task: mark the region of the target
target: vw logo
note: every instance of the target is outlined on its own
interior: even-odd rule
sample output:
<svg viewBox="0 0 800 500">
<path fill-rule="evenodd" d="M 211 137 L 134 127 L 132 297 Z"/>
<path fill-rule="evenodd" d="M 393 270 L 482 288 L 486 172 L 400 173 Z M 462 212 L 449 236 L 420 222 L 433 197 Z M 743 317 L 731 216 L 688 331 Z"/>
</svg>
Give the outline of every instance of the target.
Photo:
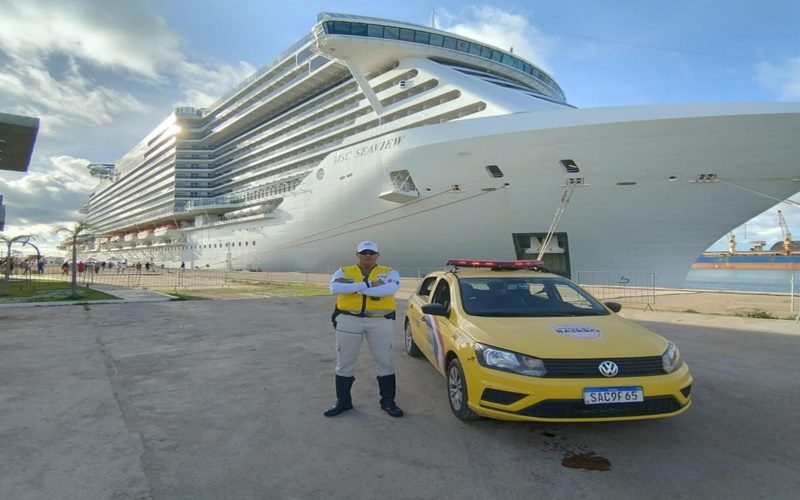
<svg viewBox="0 0 800 500">
<path fill-rule="evenodd" d="M 619 371 L 617 364 L 611 361 L 604 361 L 598 367 L 601 374 L 607 377 L 613 377 L 617 375 Z"/>
</svg>

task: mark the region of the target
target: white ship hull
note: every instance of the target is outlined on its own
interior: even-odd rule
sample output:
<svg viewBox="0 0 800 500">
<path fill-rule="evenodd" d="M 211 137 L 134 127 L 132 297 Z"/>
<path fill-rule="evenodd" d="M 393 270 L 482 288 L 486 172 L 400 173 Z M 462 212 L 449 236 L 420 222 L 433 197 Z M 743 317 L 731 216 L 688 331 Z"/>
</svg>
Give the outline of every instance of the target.
<svg viewBox="0 0 800 500">
<path fill-rule="evenodd" d="M 314 271 L 328 271 L 353 260 L 353 247 L 362 239 L 375 239 L 382 248 L 382 261 L 411 274 L 441 267 L 450 258 L 520 259 L 513 234 L 546 234 L 570 178 L 582 178 L 584 184 L 575 188 L 556 231 L 567 235 L 569 271 L 573 277 L 584 271 L 655 274 L 656 286 L 680 287 L 695 257 L 729 230 L 800 190 L 797 139 L 800 128 L 800 106 L 748 105 L 610 108 L 527 113 L 454 122 L 393 134 L 368 143 L 391 144 L 388 149 L 370 152 L 359 144 L 323 161 L 324 178 L 311 174 L 270 218 L 252 218 L 239 223 L 184 230 L 185 245 L 151 254 L 173 263 L 184 261 L 193 267 Z M 407 168 L 421 195 L 404 203 L 386 201 L 377 196 L 391 189 L 386 172 Z M 558 162 L 564 158 L 574 159 L 581 172 L 567 175 Z M 485 166 L 498 165 L 504 177 L 492 179 Z M 702 174 L 714 174 L 713 182 L 697 182 Z"/>
</svg>

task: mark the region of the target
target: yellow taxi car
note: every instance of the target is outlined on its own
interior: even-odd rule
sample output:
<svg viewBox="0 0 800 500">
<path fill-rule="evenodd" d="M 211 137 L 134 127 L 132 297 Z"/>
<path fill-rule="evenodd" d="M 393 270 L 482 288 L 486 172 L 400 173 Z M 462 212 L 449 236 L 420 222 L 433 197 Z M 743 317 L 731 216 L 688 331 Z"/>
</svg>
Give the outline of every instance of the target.
<svg viewBox="0 0 800 500">
<path fill-rule="evenodd" d="M 629 420 L 660 418 L 680 414 L 691 405 L 692 378 L 675 345 L 662 337 L 616 314 L 622 306 L 612 302 L 602 304 L 579 286 L 564 277 L 542 271 L 542 261 L 520 261 L 502 262 L 456 260 L 447 262 L 450 269 L 429 274 L 408 301 L 404 319 L 406 353 L 415 357 L 423 355 L 446 377 L 449 403 L 454 414 L 463 421 L 484 417 L 509 420 L 563 422 Z"/>
</svg>

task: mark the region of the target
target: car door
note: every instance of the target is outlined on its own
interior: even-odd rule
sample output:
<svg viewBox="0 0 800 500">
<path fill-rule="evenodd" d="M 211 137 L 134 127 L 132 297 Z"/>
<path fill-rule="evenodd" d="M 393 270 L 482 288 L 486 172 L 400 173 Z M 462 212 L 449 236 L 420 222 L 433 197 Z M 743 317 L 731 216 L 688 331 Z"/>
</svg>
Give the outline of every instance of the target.
<svg viewBox="0 0 800 500">
<path fill-rule="evenodd" d="M 410 297 L 408 301 L 406 312 L 414 341 L 420 349 L 424 351 L 423 348 L 427 338 L 427 333 L 421 308 L 424 305 L 430 302 L 434 286 L 437 280 L 438 276 L 434 275 L 423 279 L 415 294 Z"/>
<path fill-rule="evenodd" d="M 444 305 L 448 312 L 446 316 L 424 314 L 422 319 L 425 330 L 425 339 L 417 344 L 432 364 L 444 375 L 445 369 L 445 357 L 450 348 L 450 344 L 455 328 L 451 320 L 454 313 L 452 309 L 452 295 L 453 291 L 450 283 L 445 275 L 436 282 L 430 302 Z"/>
</svg>

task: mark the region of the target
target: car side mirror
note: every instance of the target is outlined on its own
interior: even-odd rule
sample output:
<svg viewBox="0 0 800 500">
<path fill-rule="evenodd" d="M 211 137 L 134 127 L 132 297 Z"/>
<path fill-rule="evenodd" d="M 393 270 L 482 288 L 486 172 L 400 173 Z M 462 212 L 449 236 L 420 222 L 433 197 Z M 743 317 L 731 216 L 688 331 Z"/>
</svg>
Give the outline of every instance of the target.
<svg viewBox="0 0 800 500">
<path fill-rule="evenodd" d="M 447 316 L 448 314 L 447 308 L 443 304 L 435 303 L 431 303 L 422 306 L 421 309 L 424 314 L 436 315 L 439 316 Z"/>
<path fill-rule="evenodd" d="M 622 309 L 622 305 L 620 303 L 614 302 L 604 302 L 604 305 L 609 309 L 615 313 L 617 313 Z"/>
</svg>

